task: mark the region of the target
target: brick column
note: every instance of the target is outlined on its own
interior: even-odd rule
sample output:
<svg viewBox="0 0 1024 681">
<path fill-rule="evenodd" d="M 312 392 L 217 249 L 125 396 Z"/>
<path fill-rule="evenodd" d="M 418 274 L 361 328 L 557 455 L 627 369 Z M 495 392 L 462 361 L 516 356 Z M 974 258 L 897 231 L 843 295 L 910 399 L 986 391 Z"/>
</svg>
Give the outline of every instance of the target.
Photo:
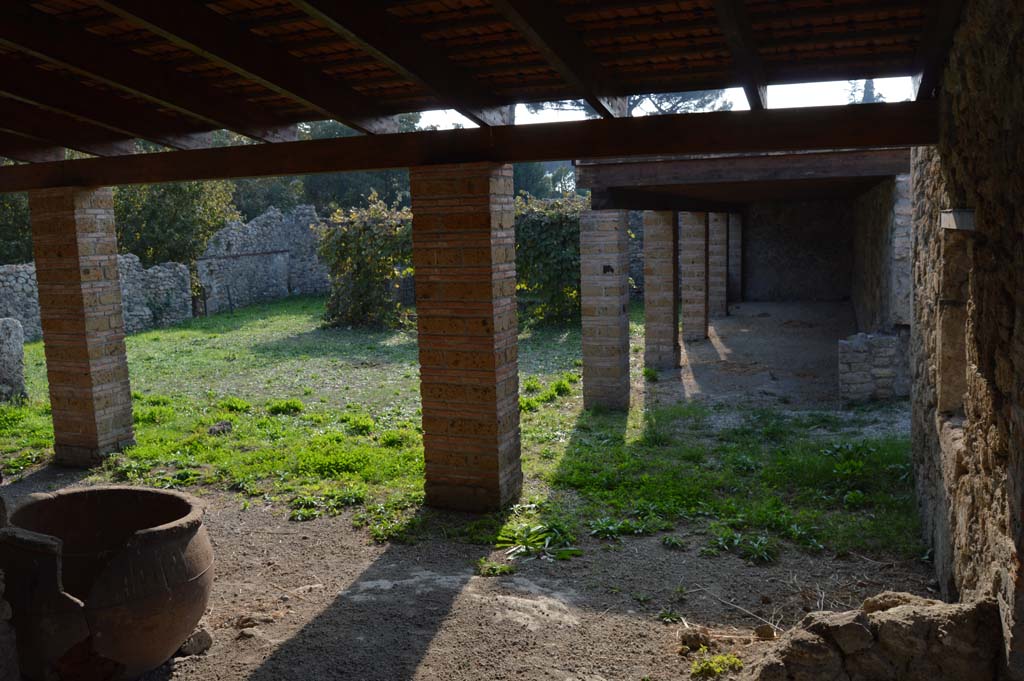
<svg viewBox="0 0 1024 681">
<path fill-rule="evenodd" d="M 723 317 L 728 314 L 727 293 L 727 284 L 728 262 L 727 257 L 728 235 L 728 213 L 709 213 L 708 220 L 708 315 L 712 318 Z"/>
<path fill-rule="evenodd" d="M 628 220 L 626 210 L 584 211 L 580 220 L 581 260 L 581 290 L 584 408 L 589 409 L 596 407 L 628 411 L 630 400 L 628 299 Z"/>
<path fill-rule="evenodd" d="M 676 213 L 672 211 L 645 211 L 643 215 L 644 233 L 644 271 L 645 365 L 655 369 L 672 369 L 680 366 L 681 356 L 679 333 L 679 246 Z"/>
<path fill-rule="evenodd" d="M 118 272 L 112 191 L 108 189 L 61 188 L 32 191 L 29 195 L 41 318 L 54 427 L 55 460 L 62 465 L 87 466 L 98 462 L 103 456 L 133 443 L 132 406 L 124 339 L 121 292 Z"/>
<path fill-rule="evenodd" d="M 709 218 L 707 213 L 697 212 L 679 212 L 680 238 L 680 277 L 683 341 L 703 340 L 708 337 L 708 238 Z"/>
<path fill-rule="evenodd" d="M 488 163 L 421 167 L 410 172 L 413 215 L 413 243 L 419 340 L 423 435 L 426 465 L 426 502 L 429 506 L 472 511 L 496 510 L 518 498 L 522 483 L 518 398 L 516 283 L 512 166 Z"/>
<path fill-rule="evenodd" d="M 727 298 L 728 302 L 742 302 L 742 215 L 738 213 L 729 213 L 728 218 L 728 251 Z"/>
</svg>

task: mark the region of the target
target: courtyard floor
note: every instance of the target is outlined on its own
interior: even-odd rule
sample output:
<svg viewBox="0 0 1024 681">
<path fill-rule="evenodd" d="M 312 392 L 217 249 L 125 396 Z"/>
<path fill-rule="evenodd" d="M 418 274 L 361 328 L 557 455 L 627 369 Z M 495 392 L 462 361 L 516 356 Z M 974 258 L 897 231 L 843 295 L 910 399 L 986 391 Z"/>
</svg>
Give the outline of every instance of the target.
<svg viewBox="0 0 1024 681">
<path fill-rule="evenodd" d="M 578 328 L 527 331 L 521 339 L 524 491 L 522 503 L 504 513 L 474 518 L 422 508 L 422 451 L 418 431 L 415 334 L 318 329 L 319 300 L 296 300 L 128 338 L 139 446 L 89 474 L 48 467 L 48 408 L 40 343 L 27 347 L 30 403 L 0 409 L 0 456 L 7 480 L 0 492 L 9 503 L 28 492 L 102 481 L 181 487 L 203 497 L 217 557 L 217 576 L 207 621 L 215 642 L 207 655 L 177 660 L 151 675 L 151 679 L 685 679 L 697 654 L 679 655 L 679 634 L 690 625 L 708 625 L 720 650 L 751 659 L 751 630 L 765 623 L 788 629 L 809 610 L 853 608 L 866 596 L 889 588 L 928 594 L 932 575 L 919 544 L 909 464 L 908 403 L 849 409 L 835 403 L 835 340 L 851 333 L 852 319 L 843 305 L 740 305 L 728 319 L 713 321 L 712 341 L 688 346 L 689 368 L 645 381 L 642 375 L 642 313 L 633 310 L 633 408 L 628 416 L 583 412 L 578 381 Z M 215 435 L 209 428 L 227 422 L 231 432 Z"/>
</svg>

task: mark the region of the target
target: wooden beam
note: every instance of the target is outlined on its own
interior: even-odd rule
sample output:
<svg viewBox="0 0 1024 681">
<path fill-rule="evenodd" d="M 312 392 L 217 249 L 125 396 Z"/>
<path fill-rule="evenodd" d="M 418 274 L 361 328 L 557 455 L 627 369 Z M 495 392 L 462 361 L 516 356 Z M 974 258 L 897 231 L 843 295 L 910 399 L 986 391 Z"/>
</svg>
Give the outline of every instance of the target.
<svg viewBox="0 0 1024 681">
<path fill-rule="evenodd" d="M 97 4 L 162 36 L 169 41 L 248 78 L 329 118 L 333 118 L 363 133 L 390 133 L 398 130 L 393 117 L 374 114 L 375 106 L 371 100 L 337 79 L 327 77 L 319 70 L 212 10 L 190 1 L 170 2 L 154 2 L 150 0 L 97 0 Z"/>
<path fill-rule="evenodd" d="M 32 163 L 59 162 L 65 158 L 65 149 L 46 144 L 8 131 L 0 130 L 0 156 L 16 161 Z"/>
<path fill-rule="evenodd" d="M 142 104 L 85 85 L 76 79 L 60 73 L 35 67 L 27 63 L 5 56 L 0 61 L 0 95 L 90 122 L 129 137 L 137 137 L 176 149 L 195 149 L 209 146 L 208 128 L 169 116 Z"/>
<path fill-rule="evenodd" d="M 743 88 L 751 110 L 762 110 L 767 108 L 767 83 L 762 62 L 758 54 L 752 28 L 742 0 L 715 0 L 715 8 L 720 28 L 730 49 L 737 70 L 743 81 Z"/>
<path fill-rule="evenodd" d="M 251 106 L 219 91 L 200 78 L 189 76 L 132 51 L 115 46 L 110 41 L 84 31 L 78 30 L 31 9 L 20 7 L 4 7 L 0 19 L 0 45 L 8 46 L 152 101 L 160 105 L 200 119 L 216 128 L 226 128 L 256 139 L 269 142 L 293 141 L 297 138 L 294 126 L 269 118 L 258 106 Z"/>
<path fill-rule="evenodd" d="M 514 123 L 512 107 L 508 102 L 499 102 L 489 93 L 480 91 L 469 72 L 440 54 L 438 46 L 429 43 L 420 37 L 420 31 L 406 26 L 377 3 L 354 3 L 335 0 L 290 0 L 293 4 L 329 27 L 348 42 L 357 46 L 408 80 L 418 83 L 442 99 L 443 107 L 454 109 L 480 126 L 509 125 Z"/>
<path fill-rule="evenodd" d="M 964 0 L 936 0 L 928 5 L 928 17 L 924 36 L 915 59 L 915 72 L 920 74 L 915 99 L 920 100 L 934 98 L 941 83 L 942 75 L 960 18 L 964 4 Z"/>
<path fill-rule="evenodd" d="M 689 114 L 440 131 L 428 131 L 369 137 L 364 136 L 263 145 L 252 145 L 102 159 L 88 159 L 0 169 L 0 193 L 58 186 L 96 186 L 396 168 L 470 162 L 518 162 L 663 154 L 689 154 L 928 145 L 938 140 L 938 106 L 934 101 L 885 104 Z"/>
<path fill-rule="evenodd" d="M 579 163 L 576 169 L 576 186 L 595 189 L 614 187 L 636 187 L 666 185 L 694 185 L 724 182 L 748 182 L 829 178 L 892 176 L 910 171 L 910 151 L 905 148 L 850 151 L 783 154 L 752 156 L 730 156 L 706 158 L 645 160 L 641 159 L 618 162 Z"/>
<path fill-rule="evenodd" d="M 89 154 L 100 156 L 115 156 L 135 153 L 135 141 L 122 135 L 88 123 L 14 100 L 0 97 L 0 129 L 42 141 L 52 146 L 69 148 Z"/>
<path fill-rule="evenodd" d="M 742 205 L 734 203 L 724 203 L 673 195 L 672 194 L 625 188 L 604 188 L 591 191 L 591 210 L 674 210 L 704 212 L 737 212 L 742 210 Z"/>
<path fill-rule="evenodd" d="M 576 32 L 557 14 L 561 11 L 558 6 L 544 0 L 492 0 L 492 4 L 518 29 L 560 75 L 603 118 L 625 117 L 629 114 L 626 97 L 608 95 L 598 65 L 590 50 Z"/>
</svg>

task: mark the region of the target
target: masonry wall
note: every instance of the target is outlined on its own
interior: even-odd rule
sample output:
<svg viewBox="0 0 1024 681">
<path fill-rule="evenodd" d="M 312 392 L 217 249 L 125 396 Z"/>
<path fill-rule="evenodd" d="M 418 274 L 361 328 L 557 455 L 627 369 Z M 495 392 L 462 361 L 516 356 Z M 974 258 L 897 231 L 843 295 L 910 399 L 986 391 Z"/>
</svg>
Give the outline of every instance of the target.
<svg viewBox="0 0 1024 681">
<path fill-rule="evenodd" d="M 318 238 L 312 228 L 319 220 L 312 206 L 299 206 L 285 214 L 274 208 L 246 224 L 234 223 L 217 233 L 211 240 L 196 265 L 207 315 L 295 295 L 311 295 L 326 294 L 329 289 L 328 271 L 317 255 Z"/>
<path fill-rule="evenodd" d="M 911 316 L 910 294 L 911 284 L 910 251 L 911 226 L 910 177 L 909 173 L 885 180 L 853 201 L 849 212 L 850 228 L 853 234 L 853 269 L 851 285 L 851 298 L 856 315 L 858 330 L 864 332 L 893 332 L 895 327 L 909 325 Z"/>
<path fill-rule="evenodd" d="M 824 201 L 763 202 L 752 204 L 744 221 L 742 251 L 743 301 L 798 301 L 803 300 L 834 301 L 850 298 L 853 264 L 853 235 L 843 227 L 849 206 L 847 202 L 828 200 Z"/>
<path fill-rule="evenodd" d="M 176 263 L 165 263 L 145 270 L 135 255 L 119 255 L 117 259 L 122 295 L 122 307 L 126 331 L 130 333 L 177 324 L 192 317 L 190 281 L 187 266 Z M 26 342 L 41 339 L 40 314 L 35 264 L 28 264 L 0 266 L 0 316 L 19 320 L 23 327 Z"/>
<path fill-rule="evenodd" d="M 1024 575 L 1021 566 L 1024 532 L 1024 258 L 1024 148 L 1019 121 L 1024 121 L 1024 81 L 1021 77 L 1024 13 L 1007 11 L 1007 3 L 990 0 L 967 1 L 941 86 L 941 142 L 935 150 L 916 150 L 913 164 L 914 224 L 913 257 L 914 288 L 912 353 L 914 375 L 913 452 L 923 524 L 934 551 L 936 568 L 945 596 L 966 599 L 993 594 L 999 601 L 1011 678 L 1024 678 Z M 938 227 L 938 211 L 945 208 L 973 208 L 977 231 L 964 243 Z M 958 289 L 964 293 L 961 366 L 938 368 L 956 358 L 943 352 L 954 326 L 940 323 L 948 307 L 954 313 Z M 962 411 L 940 411 L 938 396 L 950 373 L 962 367 Z M 943 270 L 950 274 L 961 255 L 969 265 L 965 286 L 943 286 Z M 957 403 L 944 400 L 944 407 L 951 410 Z"/>
</svg>

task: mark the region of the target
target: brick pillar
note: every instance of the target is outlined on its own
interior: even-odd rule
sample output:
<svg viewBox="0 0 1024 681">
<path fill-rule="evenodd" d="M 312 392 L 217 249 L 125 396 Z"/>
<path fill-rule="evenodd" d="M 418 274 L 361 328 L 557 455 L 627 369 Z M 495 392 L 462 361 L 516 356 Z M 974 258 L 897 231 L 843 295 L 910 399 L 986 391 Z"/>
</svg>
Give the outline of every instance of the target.
<svg viewBox="0 0 1024 681">
<path fill-rule="evenodd" d="M 518 397 L 516 282 L 512 166 L 487 163 L 414 168 L 410 174 L 413 215 L 413 244 L 421 384 L 423 433 L 426 467 L 426 502 L 429 506 L 481 512 L 500 508 L 518 498 L 522 483 Z"/>
<path fill-rule="evenodd" d="M 584 211 L 580 220 L 581 260 L 581 290 L 584 404 L 585 409 L 597 407 L 628 411 L 630 400 L 628 299 L 628 220 L 626 210 Z"/>
<path fill-rule="evenodd" d="M 679 246 L 676 213 L 672 211 L 645 211 L 643 215 L 644 233 L 644 269 L 645 365 L 655 369 L 672 369 L 680 366 L 681 356 L 679 333 Z"/>
<path fill-rule="evenodd" d="M 742 215 L 738 213 L 729 213 L 728 218 L 728 253 L 727 298 L 728 302 L 742 302 Z"/>
<path fill-rule="evenodd" d="M 683 341 L 703 340 L 708 337 L 708 298 L 709 294 L 708 269 L 708 240 L 709 218 L 708 213 L 698 212 L 679 212 L 680 238 L 680 277 Z"/>
<path fill-rule="evenodd" d="M 58 188 L 30 192 L 30 206 L 39 301 L 53 419 L 55 460 L 62 465 L 88 466 L 134 442 L 131 395 L 124 340 L 121 291 L 117 263 L 112 191 L 108 189 Z"/>
<path fill-rule="evenodd" d="M 728 262 L 727 258 L 728 234 L 728 213 L 708 213 L 708 315 L 712 318 L 723 317 L 728 314 L 727 293 L 727 282 Z"/>
</svg>

